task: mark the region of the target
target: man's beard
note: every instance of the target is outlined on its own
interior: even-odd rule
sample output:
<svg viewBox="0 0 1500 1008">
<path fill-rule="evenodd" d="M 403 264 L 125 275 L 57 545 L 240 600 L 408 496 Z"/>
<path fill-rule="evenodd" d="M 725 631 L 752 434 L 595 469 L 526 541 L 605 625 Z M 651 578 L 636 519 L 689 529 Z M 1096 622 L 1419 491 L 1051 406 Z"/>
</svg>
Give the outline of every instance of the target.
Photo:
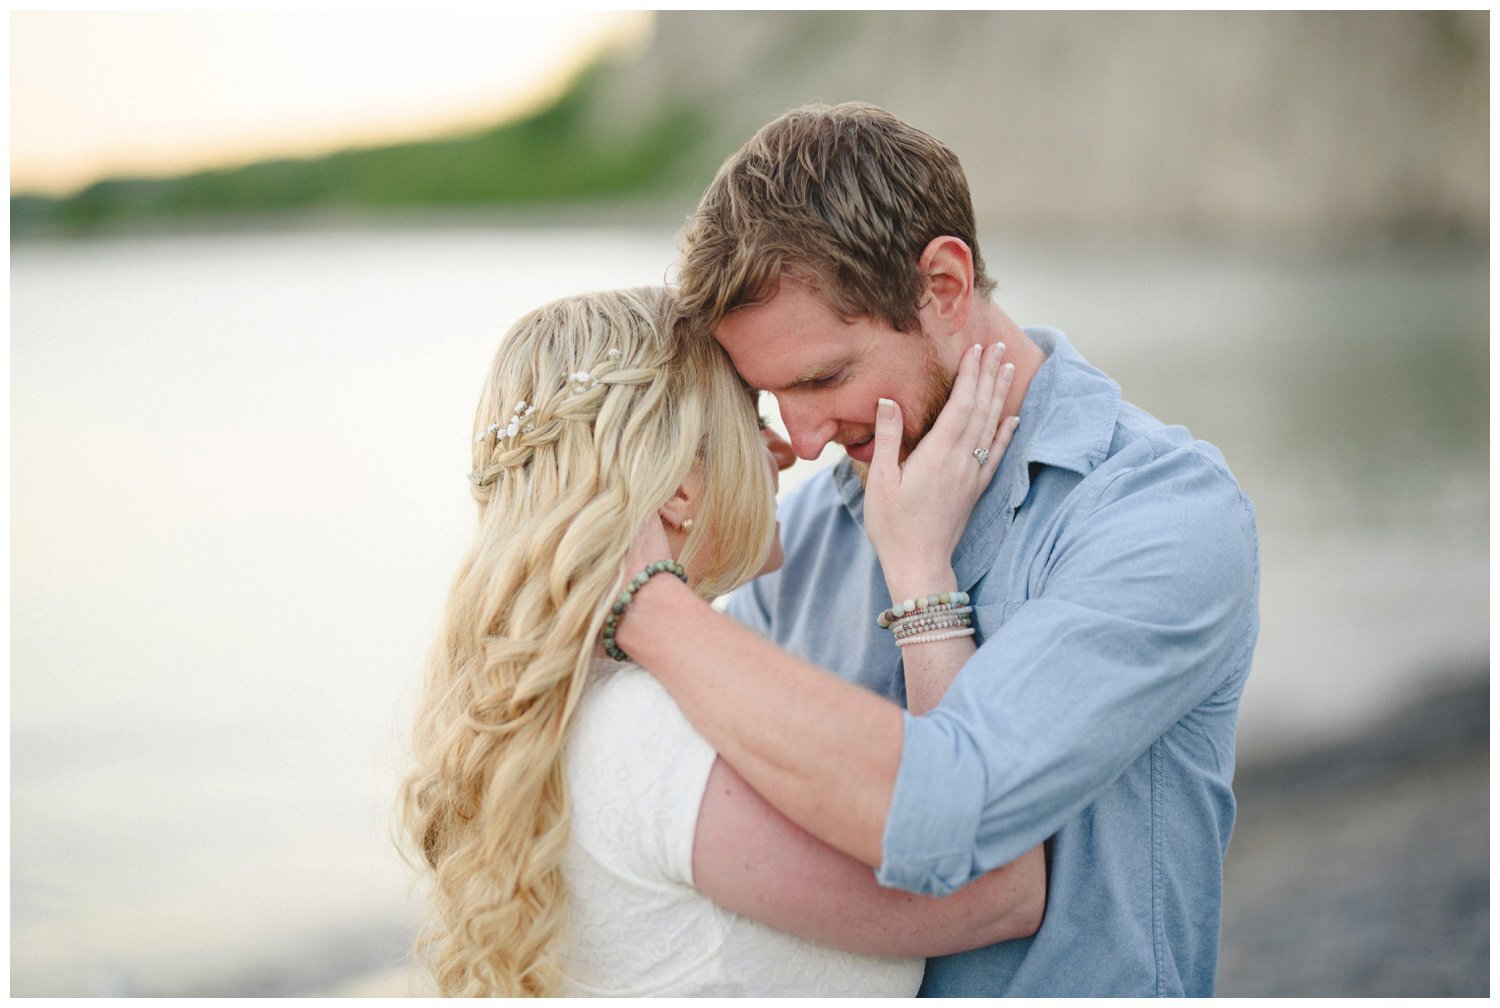
<svg viewBox="0 0 1500 1008">
<path fill-rule="evenodd" d="M 946 372 L 938 358 L 934 343 L 922 332 L 922 341 L 925 349 L 923 363 L 925 391 L 918 426 L 915 434 L 906 426 L 904 414 L 900 457 L 904 460 L 934 425 L 953 389 L 953 380 Z M 866 485 L 868 477 L 868 464 L 851 459 L 851 464 L 862 486 Z"/>
</svg>

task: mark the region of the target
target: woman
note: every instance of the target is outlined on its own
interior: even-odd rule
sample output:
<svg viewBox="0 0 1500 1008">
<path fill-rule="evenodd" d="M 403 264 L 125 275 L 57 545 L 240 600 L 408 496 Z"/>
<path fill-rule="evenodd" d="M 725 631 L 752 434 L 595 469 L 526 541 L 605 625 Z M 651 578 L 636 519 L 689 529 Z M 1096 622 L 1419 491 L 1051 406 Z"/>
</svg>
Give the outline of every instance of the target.
<svg viewBox="0 0 1500 1008">
<path fill-rule="evenodd" d="M 648 288 L 569 298 L 529 314 L 501 341 L 475 421 L 473 491 L 480 507 L 476 539 L 455 580 L 417 721 L 417 770 L 406 785 L 406 825 L 432 876 L 437 923 L 426 940 L 439 987 L 445 994 L 783 994 L 912 995 L 921 981 L 922 958 L 1034 933 L 1040 919 L 1042 870 L 1040 848 L 945 900 L 918 898 L 877 886 L 869 869 L 807 835 L 760 801 L 694 732 L 653 678 L 622 659 L 608 632 L 629 600 L 620 598 L 620 577 L 640 528 L 661 517 L 678 574 L 707 599 L 780 564 L 774 517 L 774 473 L 791 462 L 787 444 L 757 425 L 752 396 L 711 340 L 680 331 L 665 290 Z M 986 390 L 997 406 L 989 432 L 1000 451 L 1010 435 L 998 429 L 999 382 Z M 977 384 L 975 363 L 958 380 Z"/>
</svg>

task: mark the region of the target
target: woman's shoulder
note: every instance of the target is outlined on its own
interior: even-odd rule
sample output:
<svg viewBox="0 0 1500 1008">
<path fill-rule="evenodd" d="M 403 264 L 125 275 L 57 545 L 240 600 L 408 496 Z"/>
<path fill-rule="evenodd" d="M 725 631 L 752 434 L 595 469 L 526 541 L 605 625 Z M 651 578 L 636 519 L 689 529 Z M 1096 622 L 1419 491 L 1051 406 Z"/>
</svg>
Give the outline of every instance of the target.
<svg viewBox="0 0 1500 1008">
<path fill-rule="evenodd" d="M 710 745 L 693 729 L 662 686 L 645 671 L 635 666 L 597 663 L 571 728 L 566 757 L 575 841 L 636 878 L 690 884 L 692 845 L 701 798 L 716 754 Z"/>
<path fill-rule="evenodd" d="M 654 729 L 692 730 L 671 694 L 648 672 L 637 664 L 599 659 L 594 661 L 577 714 L 577 722 L 608 721 L 624 732 L 630 732 L 630 718 L 646 718 Z"/>
<path fill-rule="evenodd" d="M 692 727 L 663 686 L 645 670 L 631 664 L 598 661 L 572 723 L 568 748 L 569 776 L 574 786 L 589 794 L 613 787 L 612 803 L 630 799 L 659 800 L 703 777 L 703 784 L 716 753 Z"/>
</svg>

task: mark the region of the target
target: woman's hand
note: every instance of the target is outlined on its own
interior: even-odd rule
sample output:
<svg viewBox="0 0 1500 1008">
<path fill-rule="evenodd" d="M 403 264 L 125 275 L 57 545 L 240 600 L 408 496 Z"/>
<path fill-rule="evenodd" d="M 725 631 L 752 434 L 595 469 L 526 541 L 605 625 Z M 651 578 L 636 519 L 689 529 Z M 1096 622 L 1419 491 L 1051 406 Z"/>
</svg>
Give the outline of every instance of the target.
<svg viewBox="0 0 1500 1008">
<path fill-rule="evenodd" d="M 883 398 L 878 408 L 872 460 L 867 481 L 865 501 L 865 528 L 880 560 L 893 600 L 953 590 L 957 587 L 951 565 L 952 556 L 973 508 L 997 470 L 1017 425 L 1018 416 L 1001 424 L 1002 408 L 1014 374 L 1013 364 L 1000 365 L 1005 345 L 996 344 L 982 351 L 978 344 L 963 355 L 950 397 L 933 426 L 902 464 L 898 458 L 904 428 L 899 405 Z M 981 460 L 979 450 L 989 452 Z"/>
<path fill-rule="evenodd" d="M 639 529 L 623 562 L 620 579 L 622 584 L 653 562 L 674 559 L 674 554 L 667 536 L 665 524 L 659 512 L 653 511 Z"/>
</svg>

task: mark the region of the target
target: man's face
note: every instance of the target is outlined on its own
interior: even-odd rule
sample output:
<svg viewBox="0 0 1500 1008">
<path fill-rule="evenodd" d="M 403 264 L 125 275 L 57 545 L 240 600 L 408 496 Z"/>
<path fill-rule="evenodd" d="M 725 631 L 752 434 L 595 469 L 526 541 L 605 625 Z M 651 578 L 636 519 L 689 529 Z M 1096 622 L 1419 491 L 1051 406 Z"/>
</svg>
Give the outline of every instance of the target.
<svg viewBox="0 0 1500 1008">
<path fill-rule="evenodd" d="M 925 335 L 898 332 L 882 322 L 864 318 L 845 323 L 807 286 L 786 278 L 772 300 L 738 310 L 722 321 L 714 334 L 746 382 L 775 395 L 793 449 L 800 458 L 814 460 L 830 441 L 844 446 L 852 460 L 867 465 L 872 457 L 877 399 L 890 398 L 901 406 L 904 428 L 901 458 L 906 456 L 932 424 L 951 390 L 951 378 L 945 373 L 932 340 Z"/>
</svg>

